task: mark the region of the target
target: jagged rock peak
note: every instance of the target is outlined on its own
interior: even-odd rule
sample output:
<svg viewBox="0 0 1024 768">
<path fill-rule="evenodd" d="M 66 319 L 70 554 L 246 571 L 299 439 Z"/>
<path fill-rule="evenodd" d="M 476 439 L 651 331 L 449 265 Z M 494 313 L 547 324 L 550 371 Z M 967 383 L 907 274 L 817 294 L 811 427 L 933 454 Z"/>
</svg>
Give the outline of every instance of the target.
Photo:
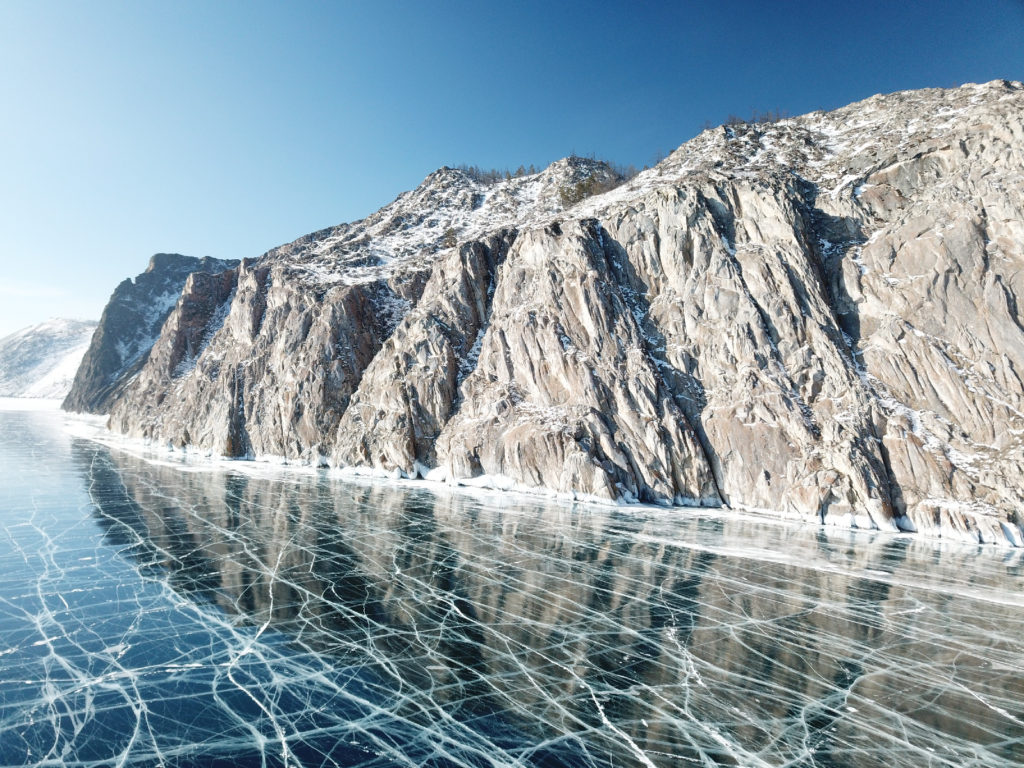
<svg viewBox="0 0 1024 768">
<path fill-rule="evenodd" d="M 268 455 L 365 471 L 664 504 L 723 504 L 857 527 L 913 530 L 986 542 L 1024 543 L 1024 316 L 1024 88 L 1018 83 L 999 82 L 956 89 L 889 94 L 838 110 L 763 124 L 729 125 L 700 134 L 654 168 L 611 190 L 573 202 L 576 193 L 600 192 L 602 167 L 577 158 L 560 161 L 538 174 L 485 184 L 455 169 L 443 169 L 372 216 L 296 240 L 222 279 L 193 279 L 140 372 L 115 399 L 111 427 L 128 434 L 233 455 Z"/>
<path fill-rule="evenodd" d="M 215 273 L 234 268 L 239 261 L 192 257 L 174 253 L 157 253 L 150 258 L 146 270 L 133 279 L 127 278 L 118 285 L 107 304 L 88 350 L 84 356 L 62 406 L 66 410 L 77 412 L 106 413 L 116 395 L 127 382 L 129 376 L 138 371 L 160 333 L 162 325 L 178 301 L 187 278 L 194 272 Z"/>
<path fill-rule="evenodd" d="M 317 231 L 267 252 L 264 259 L 284 259 L 306 268 L 308 278 L 332 283 L 374 278 L 439 251 L 454 241 L 463 242 L 503 228 L 536 226 L 561 214 L 569 206 L 583 199 L 583 215 L 594 215 L 606 204 L 618 204 L 641 197 L 655 187 L 701 176 L 723 179 L 797 176 L 832 192 L 867 175 L 871 169 L 928 138 L 938 141 L 952 134 L 965 118 L 995 116 L 1020 107 L 1021 82 L 1001 80 L 952 89 L 929 89 L 878 95 L 830 112 L 816 112 L 776 121 L 725 125 L 706 130 L 627 183 L 607 162 L 576 156 L 564 157 L 537 173 L 505 179 L 487 179 L 462 169 L 445 166 L 429 174 L 422 183 L 366 218 Z M 600 182 L 574 196 L 565 193 L 590 178 Z"/>
<path fill-rule="evenodd" d="M 196 271 L 196 267 L 215 267 L 223 262 L 207 256 L 199 258 L 175 253 L 157 253 L 150 257 L 145 273 L 180 271 L 186 270 L 191 271 Z M 205 268 L 201 271 L 210 271 Z"/>
<path fill-rule="evenodd" d="M 437 255 L 460 244 L 508 228 L 534 226 L 557 215 L 584 195 L 615 186 L 625 179 L 604 161 L 572 156 L 555 162 L 540 172 L 506 179 L 487 179 L 458 168 L 443 167 L 429 174 L 417 188 L 403 193 L 391 203 L 362 220 L 321 230 L 265 253 L 260 262 L 288 264 L 296 278 L 325 285 L 349 284 L 389 278 L 428 269 Z"/>
<path fill-rule="evenodd" d="M 585 213 L 594 215 L 608 204 L 616 205 L 642 196 L 657 186 L 705 178 L 716 180 L 797 178 L 815 185 L 822 191 L 835 195 L 845 188 L 853 189 L 874 170 L 909 157 L 917 152 L 943 146 L 971 126 L 977 129 L 1011 122 L 1024 106 L 1024 84 L 1018 81 L 997 80 L 981 84 L 967 84 L 957 88 L 911 90 L 877 95 L 831 111 L 819 111 L 771 122 L 725 124 L 708 129 L 680 146 L 665 159 L 611 193 L 587 201 Z"/>
</svg>

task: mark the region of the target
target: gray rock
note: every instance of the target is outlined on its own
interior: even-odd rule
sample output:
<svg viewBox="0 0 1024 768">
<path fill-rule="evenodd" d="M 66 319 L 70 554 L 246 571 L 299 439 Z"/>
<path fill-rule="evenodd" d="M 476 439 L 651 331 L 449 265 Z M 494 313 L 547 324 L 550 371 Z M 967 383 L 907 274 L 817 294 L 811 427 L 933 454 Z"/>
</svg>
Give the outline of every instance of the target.
<svg viewBox="0 0 1024 768">
<path fill-rule="evenodd" d="M 106 413 L 132 375 L 138 372 L 159 335 L 164 321 L 174 307 L 189 274 L 196 271 L 215 272 L 233 267 L 238 262 L 160 253 L 152 257 L 146 270 L 134 279 L 126 279 L 115 289 L 105 309 L 62 407 L 70 412 Z"/>
<path fill-rule="evenodd" d="M 660 377 L 630 303 L 631 293 L 621 281 L 614 251 L 603 246 L 600 225 L 590 219 L 551 225 L 522 234 L 496 272 L 496 284 L 489 321 L 474 368 L 461 387 L 462 405 L 438 437 L 438 456 L 448 478 L 483 476 L 509 479 L 517 484 L 610 499 L 622 498 L 665 503 L 719 503 L 711 474 L 697 439 Z"/>
<path fill-rule="evenodd" d="M 110 426 L 120 432 L 231 455 L 273 455 L 364 471 L 663 504 L 730 505 L 848 526 L 914 530 L 976 541 L 1022 543 L 1021 483 L 1024 467 L 1024 325 L 1018 309 L 1024 281 L 1024 86 L 997 82 L 954 89 L 898 93 L 771 124 L 731 125 L 707 131 L 626 184 L 604 165 L 572 157 L 530 177 L 488 182 L 445 168 L 371 217 L 304 237 L 220 277 L 191 279 L 144 367 L 116 398 Z M 574 204 L 580 190 L 612 189 Z"/>
<path fill-rule="evenodd" d="M 243 261 L 235 270 L 216 276 L 193 275 L 168 320 L 147 364 L 112 409 L 110 427 L 126 433 L 228 456 L 278 455 L 319 464 L 328 452 L 334 431 L 364 371 L 394 326 L 390 306 L 401 301 L 384 280 L 337 286 L 327 289 L 290 279 L 286 268 Z"/>
<path fill-rule="evenodd" d="M 605 185 L 620 179 L 605 164 L 576 158 L 562 161 L 536 175 L 487 184 L 462 171 L 447 168 L 430 175 L 421 186 L 365 220 L 315 233 L 269 252 L 256 262 L 245 262 L 237 268 L 237 287 L 227 303 L 221 285 L 191 284 L 170 315 L 149 362 L 133 380 L 111 410 L 111 427 L 126 434 L 233 456 L 275 455 L 320 465 L 336 450 L 339 461 L 350 451 L 369 451 L 353 433 L 348 445 L 335 445 L 338 425 L 371 362 L 436 274 L 444 275 L 446 262 L 460 250 L 448 241 L 479 243 L 470 247 L 498 259 L 512 233 L 488 234 L 503 222 L 525 220 L 560 210 L 561 190 L 591 178 Z M 205 341 L 182 370 L 172 350 L 197 347 L 188 339 L 201 335 Z M 358 409 L 364 409 L 370 393 L 363 390 Z M 450 323 L 464 323 L 470 320 L 451 313 Z M 399 471 L 414 471 L 412 461 L 402 463 Z M 376 393 L 377 400 L 387 400 L 388 394 Z M 427 435 L 430 427 L 415 426 Z"/>
</svg>

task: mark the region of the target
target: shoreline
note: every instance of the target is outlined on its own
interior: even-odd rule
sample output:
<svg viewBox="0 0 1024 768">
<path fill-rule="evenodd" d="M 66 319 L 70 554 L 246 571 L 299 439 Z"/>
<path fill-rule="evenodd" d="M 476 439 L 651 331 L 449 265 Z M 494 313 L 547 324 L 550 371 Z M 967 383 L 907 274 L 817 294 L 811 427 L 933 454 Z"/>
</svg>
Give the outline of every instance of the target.
<svg viewBox="0 0 1024 768">
<path fill-rule="evenodd" d="M 966 532 L 950 528 L 909 530 L 893 519 L 891 527 L 857 525 L 858 517 L 851 515 L 837 516 L 823 521 L 816 516 L 748 506 L 741 503 L 708 505 L 699 503 L 662 505 L 623 500 L 612 500 L 519 485 L 506 477 L 483 476 L 476 478 L 449 480 L 423 475 L 419 471 L 411 477 L 402 472 L 360 467 L 334 467 L 292 460 L 274 455 L 237 458 L 216 456 L 211 452 L 188 447 L 176 448 L 147 439 L 123 436 L 106 430 L 107 417 L 59 410 L 60 401 L 37 401 L 27 408 L 9 408 L 0 398 L 0 410 L 52 411 L 64 416 L 64 428 L 72 435 L 130 453 L 147 461 L 171 465 L 184 471 L 203 471 L 209 469 L 229 469 L 249 474 L 264 474 L 270 469 L 274 474 L 317 476 L 368 485 L 383 483 L 403 488 L 463 493 L 492 500 L 510 497 L 525 502 L 552 502 L 564 507 L 582 506 L 586 508 L 633 510 L 643 514 L 678 514 L 680 510 L 708 514 L 716 517 L 765 521 L 831 531 L 847 531 L 861 534 L 903 536 L 939 543 L 951 543 L 971 547 L 983 547 L 1009 553 L 1024 552 L 1024 548 L 1004 532 L 1003 540 L 984 541 Z"/>
</svg>

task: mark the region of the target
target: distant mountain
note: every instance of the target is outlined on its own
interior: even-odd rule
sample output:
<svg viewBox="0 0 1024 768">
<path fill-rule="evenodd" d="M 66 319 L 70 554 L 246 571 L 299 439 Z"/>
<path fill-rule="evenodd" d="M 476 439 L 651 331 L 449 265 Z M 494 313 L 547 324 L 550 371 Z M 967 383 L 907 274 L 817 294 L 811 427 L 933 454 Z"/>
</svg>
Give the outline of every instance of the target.
<svg viewBox="0 0 1024 768">
<path fill-rule="evenodd" d="M 63 398 L 69 391 L 76 372 L 97 326 L 97 322 L 62 319 L 52 319 L 46 322 L 24 328 L 0 340 L 0 397 Z"/>
<path fill-rule="evenodd" d="M 912 531 L 972 541 L 1024 543 L 1024 84 L 1001 82 L 880 95 L 835 111 L 770 122 L 731 123 L 705 131 L 655 166 L 626 181 L 605 165 L 573 156 L 537 173 L 502 180 L 444 167 L 363 221 L 315 232 L 224 272 L 190 274 L 146 355 L 110 383 L 111 430 L 234 457 L 270 455 L 352 470 L 620 501 L 740 507 L 852 527 Z"/>
</svg>

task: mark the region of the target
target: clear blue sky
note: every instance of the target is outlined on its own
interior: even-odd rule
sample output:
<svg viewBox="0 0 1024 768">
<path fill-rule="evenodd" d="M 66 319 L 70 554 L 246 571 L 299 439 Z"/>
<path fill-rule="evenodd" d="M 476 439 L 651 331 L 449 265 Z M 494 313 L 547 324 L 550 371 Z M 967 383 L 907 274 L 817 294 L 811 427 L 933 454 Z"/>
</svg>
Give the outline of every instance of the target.
<svg viewBox="0 0 1024 768">
<path fill-rule="evenodd" d="M 792 114 L 837 106 L 884 91 L 1024 77 L 1024 0 L 749 2 L 402 2 L 59 2 L 1 0 L 0 22 L 0 336 L 50 316 L 97 317 L 117 282 L 142 270 L 151 254 L 162 250 L 229 258 L 250 257 L 313 230 L 367 215 L 441 165 L 467 163 L 490 167 L 542 166 L 574 151 L 641 166 L 730 115 L 775 108 Z"/>
</svg>

